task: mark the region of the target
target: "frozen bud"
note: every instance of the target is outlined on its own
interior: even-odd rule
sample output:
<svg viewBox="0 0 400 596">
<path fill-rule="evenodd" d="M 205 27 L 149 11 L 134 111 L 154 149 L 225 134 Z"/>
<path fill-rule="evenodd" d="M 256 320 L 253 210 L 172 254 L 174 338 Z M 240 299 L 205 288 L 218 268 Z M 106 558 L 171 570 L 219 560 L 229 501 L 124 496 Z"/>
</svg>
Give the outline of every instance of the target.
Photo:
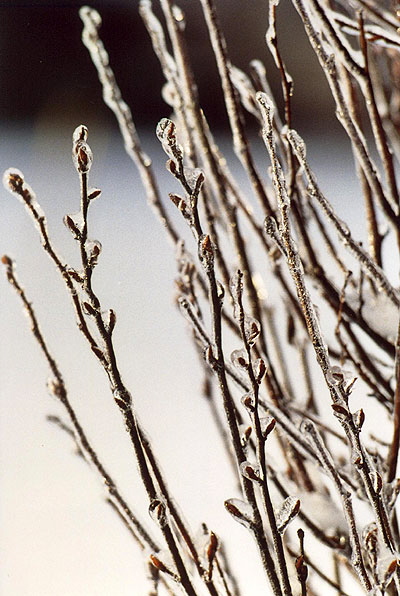
<svg viewBox="0 0 400 596">
<path fill-rule="evenodd" d="M 292 496 L 288 496 L 283 502 L 278 512 L 276 512 L 277 528 L 280 534 L 284 535 L 283 534 L 286 529 L 288 525 L 294 518 L 298 513 L 300 509 L 300 500 Z"/>
<path fill-rule="evenodd" d="M 2 264 L 9 268 L 12 268 L 13 266 L 13 262 L 11 258 L 7 255 L 3 255 L 1 258 L 1 260 Z"/>
<path fill-rule="evenodd" d="M 88 173 L 91 167 L 93 160 L 93 155 L 91 150 L 89 146 L 86 141 L 88 134 L 88 129 L 83 125 L 79 125 L 75 130 L 73 134 L 73 147 L 72 154 L 73 160 L 75 167 L 79 173 Z"/>
<path fill-rule="evenodd" d="M 365 414 L 363 410 L 364 409 L 360 409 L 353 415 L 353 419 L 357 428 L 360 430 L 361 430 L 365 420 Z"/>
<path fill-rule="evenodd" d="M 276 421 L 275 418 L 270 417 L 266 417 L 264 418 L 260 418 L 261 430 L 261 431 L 264 438 L 265 440 L 274 429 L 276 425 Z"/>
<path fill-rule="evenodd" d="M 305 565 L 304 561 L 304 557 L 305 556 L 301 555 L 300 556 L 296 558 L 295 565 L 296 570 L 298 579 L 303 585 L 306 581 L 308 576 L 308 569 L 307 565 Z"/>
<path fill-rule="evenodd" d="M 178 175 L 177 174 L 177 167 L 175 163 L 172 159 L 169 159 L 166 163 L 166 169 L 174 176 Z"/>
<path fill-rule="evenodd" d="M 61 383 L 58 380 L 54 379 L 49 379 L 47 382 L 47 389 L 50 395 L 51 395 L 57 398 L 61 398 L 63 393 L 63 387 Z"/>
<path fill-rule="evenodd" d="M 92 201 L 99 197 L 102 191 L 101 190 L 96 188 L 91 188 L 88 194 L 88 199 Z"/>
<path fill-rule="evenodd" d="M 79 173 L 89 173 L 93 160 L 93 155 L 91 149 L 87 143 L 80 143 L 75 146 L 73 154 L 73 159 L 75 167 Z"/>
<path fill-rule="evenodd" d="M 272 118 L 275 109 L 271 99 L 270 99 L 266 93 L 262 92 L 257 92 L 256 95 L 256 99 L 260 105 L 262 107 L 267 118 L 268 119 Z"/>
<path fill-rule="evenodd" d="M 212 269 L 214 261 L 214 253 L 212 243 L 209 235 L 205 234 L 200 236 L 198 246 L 199 258 L 207 272 Z"/>
<path fill-rule="evenodd" d="M 166 508 L 165 503 L 160 499 L 155 499 L 150 503 L 149 510 L 149 515 L 160 527 L 164 527 L 167 523 Z"/>
<path fill-rule="evenodd" d="M 260 323 L 254 318 L 248 315 L 245 315 L 244 324 L 245 337 L 247 342 L 249 346 L 253 346 L 260 334 Z"/>
<path fill-rule="evenodd" d="M 392 577 L 396 570 L 399 563 L 397 559 L 393 557 L 392 553 L 388 553 L 386 556 L 382 556 L 378 558 L 378 575 L 381 579 L 381 584 L 387 587 L 392 578 Z"/>
<path fill-rule="evenodd" d="M 333 366 L 326 372 L 326 378 L 329 384 L 337 386 L 343 385 L 344 382 L 350 380 L 352 376 L 348 371 L 344 371 L 341 367 L 337 366 Z"/>
<path fill-rule="evenodd" d="M 183 171 L 187 183 L 193 192 L 199 193 L 200 190 L 204 181 L 204 176 L 203 171 L 199 168 L 193 168 L 185 167 Z"/>
<path fill-rule="evenodd" d="M 15 193 L 20 194 L 24 184 L 24 176 L 21 171 L 15 168 L 9 168 L 4 172 L 3 179 L 3 184 L 6 189 L 10 191 Z"/>
<path fill-rule="evenodd" d="M 209 541 L 206 548 L 206 556 L 209 563 L 210 565 L 214 559 L 218 549 L 219 543 L 218 537 L 217 537 L 215 533 L 211 531 L 210 534 Z"/>
<path fill-rule="evenodd" d="M 183 215 L 186 219 L 190 215 L 190 211 L 186 202 L 182 197 L 174 193 L 169 193 L 169 195 L 168 195 L 170 199 L 173 203 Z"/>
<path fill-rule="evenodd" d="M 81 274 L 73 268 L 68 268 L 67 271 L 68 275 L 75 281 L 79 283 L 83 283 L 84 279 L 83 275 Z"/>
<path fill-rule="evenodd" d="M 363 534 L 363 539 L 366 549 L 370 552 L 376 552 L 378 544 L 378 530 L 375 522 L 374 522 L 365 527 Z"/>
<path fill-rule="evenodd" d="M 92 240 L 88 240 L 85 245 L 85 247 L 88 257 L 88 263 L 89 267 L 93 268 L 97 263 L 102 249 L 102 246 L 100 242 L 96 240 L 90 241 Z"/>
<path fill-rule="evenodd" d="M 88 130 L 86 126 L 84 125 L 79 125 L 74 131 L 72 136 L 73 144 L 75 145 L 80 142 L 86 142 L 87 140 L 88 134 Z"/>
<path fill-rule="evenodd" d="M 83 312 L 88 315 L 91 316 L 95 316 L 99 313 L 98 312 L 89 302 L 85 301 L 82 304 Z"/>
<path fill-rule="evenodd" d="M 260 471 L 260 470 L 259 466 L 251 463 L 247 461 L 240 463 L 240 469 L 242 476 L 254 482 L 259 483 L 261 482 Z"/>
<path fill-rule="evenodd" d="M 130 393 L 125 389 L 115 389 L 113 392 L 113 396 L 114 400 L 120 409 L 126 411 L 130 407 L 132 399 Z"/>
<path fill-rule="evenodd" d="M 176 127 L 174 123 L 170 120 L 166 118 L 162 118 L 159 122 L 156 129 L 156 134 L 161 144 L 164 151 L 172 160 L 180 162 L 183 158 L 183 152 L 182 147 L 178 144 L 176 134 Z"/>
<path fill-rule="evenodd" d="M 239 499 L 233 498 L 225 501 L 224 505 L 226 509 L 232 516 L 237 521 L 249 529 L 253 524 L 253 514 L 252 507 L 247 503 Z"/>
<path fill-rule="evenodd" d="M 109 309 L 108 314 L 108 330 L 110 334 L 112 333 L 115 327 L 116 321 L 117 319 L 115 311 L 113 309 Z"/>
<path fill-rule="evenodd" d="M 253 392 L 249 392 L 242 396 L 241 401 L 241 402 L 245 408 L 249 410 L 250 412 L 254 412 L 255 405 L 254 394 Z"/>
<path fill-rule="evenodd" d="M 177 575 L 155 555 L 151 554 L 149 558 L 149 559 L 151 563 L 157 570 L 167 574 L 172 577 L 175 581 L 178 581 L 179 579 Z"/>
<path fill-rule="evenodd" d="M 242 348 L 243 349 L 238 349 L 233 351 L 231 354 L 231 360 L 233 364 L 236 368 L 243 369 L 247 369 L 249 364 L 248 361 L 247 352 Z"/>
<path fill-rule="evenodd" d="M 63 221 L 66 227 L 70 230 L 73 235 L 75 239 L 79 239 L 81 235 L 81 231 L 78 226 L 77 224 L 70 215 L 65 215 L 63 219 Z"/>
<path fill-rule="evenodd" d="M 351 460 L 353 464 L 356 468 L 360 469 L 362 468 L 364 464 L 364 461 L 360 454 L 354 453 L 353 452 L 351 459 Z"/>
<path fill-rule="evenodd" d="M 381 475 L 376 471 L 374 471 L 371 475 L 371 476 L 373 483 L 374 489 L 376 493 L 380 493 L 382 490 L 383 485 L 383 481 Z"/>
<path fill-rule="evenodd" d="M 338 403 L 334 403 L 336 404 L 331 404 L 331 406 L 335 413 L 337 417 L 342 418 L 350 418 L 350 412 L 347 407 Z"/>
<path fill-rule="evenodd" d="M 204 352 L 204 356 L 205 360 L 210 367 L 214 370 L 216 369 L 217 365 L 217 359 L 215 355 L 213 347 L 209 345 L 205 348 Z"/>
<path fill-rule="evenodd" d="M 252 431 L 252 427 L 248 425 L 240 425 L 240 428 L 239 428 L 241 436 L 241 443 L 244 448 L 247 445 L 251 435 Z"/>
<path fill-rule="evenodd" d="M 261 358 L 257 358 L 253 364 L 254 374 L 257 384 L 260 384 L 266 373 L 266 366 L 265 361 Z"/>
</svg>

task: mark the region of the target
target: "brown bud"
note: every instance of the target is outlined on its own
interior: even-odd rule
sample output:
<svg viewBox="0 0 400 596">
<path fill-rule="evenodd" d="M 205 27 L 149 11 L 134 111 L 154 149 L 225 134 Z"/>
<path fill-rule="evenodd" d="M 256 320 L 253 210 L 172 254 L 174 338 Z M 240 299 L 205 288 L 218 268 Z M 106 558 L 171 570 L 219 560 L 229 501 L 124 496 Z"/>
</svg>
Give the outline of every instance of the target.
<svg viewBox="0 0 400 596">
<path fill-rule="evenodd" d="M 263 432 L 263 437 L 266 439 L 271 432 L 272 432 L 276 425 L 276 421 L 275 418 L 272 418 L 267 425 L 264 431 Z"/>
<path fill-rule="evenodd" d="M 81 232 L 79 228 L 73 220 L 70 215 L 66 215 L 63 220 L 65 225 L 69 229 L 76 239 L 79 239 L 81 235 Z"/>
<path fill-rule="evenodd" d="M 95 345 L 91 345 L 91 348 L 94 353 L 100 360 L 104 360 L 104 353 L 99 346 Z"/>
<path fill-rule="evenodd" d="M 357 411 L 354 416 L 354 421 L 358 429 L 361 430 L 365 420 L 365 414 L 363 410 L 364 409 L 361 409 Z"/>
<path fill-rule="evenodd" d="M 13 263 L 12 259 L 6 255 L 3 255 L 1 258 L 1 260 L 2 264 L 8 267 L 12 267 Z"/>
<path fill-rule="evenodd" d="M 113 309 L 109 309 L 109 318 L 108 329 L 109 333 L 112 333 L 114 329 L 116 322 L 117 319 L 115 311 Z"/>
<path fill-rule="evenodd" d="M 156 555 L 152 554 L 151 554 L 149 558 L 153 566 L 160 571 L 166 573 L 172 577 L 177 581 L 178 579 L 177 575 L 162 562 Z"/>
<path fill-rule="evenodd" d="M 339 404 L 331 404 L 332 409 L 338 414 L 346 418 L 347 418 L 351 415 L 350 414 L 349 410 L 345 407 Z"/>
<path fill-rule="evenodd" d="M 101 193 L 102 192 L 100 189 L 94 188 L 96 189 L 92 189 L 89 194 L 88 197 L 89 200 L 93 200 L 97 198 Z"/>
<path fill-rule="evenodd" d="M 19 194 L 21 193 L 24 183 L 24 179 L 23 175 L 19 170 L 15 169 L 8 169 L 4 174 L 3 180 L 4 186 L 8 187 L 8 189 Z"/>
<path fill-rule="evenodd" d="M 95 308 L 88 302 L 84 301 L 82 304 L 85 313 L 91 316 L 96 316 L 94 315 L 98 314 Z"/>
<path fill-rule="evenodd" d="M 218 548 L 219 544 L 219 542 L 217 536 L 211 530 L 210 535 L 210 539 L 209 543 L 207 547 L 206 553 L 208 561 L 211 563 L 214 558 Z"/>
</svg>

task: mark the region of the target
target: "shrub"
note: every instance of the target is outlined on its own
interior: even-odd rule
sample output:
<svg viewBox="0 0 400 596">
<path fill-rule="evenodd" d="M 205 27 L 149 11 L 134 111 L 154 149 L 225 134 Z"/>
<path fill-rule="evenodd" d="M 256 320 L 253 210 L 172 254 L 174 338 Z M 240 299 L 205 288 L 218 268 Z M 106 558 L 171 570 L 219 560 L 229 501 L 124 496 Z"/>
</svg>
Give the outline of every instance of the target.
<svg viewBox="0 0 400 596">
<path fill-rule="evenodd" d="M 220 469 L 232 468 L 238 482 L 237 497 L 225 494 L 225 511 L 254 538 L 266 583 L 257 587 L 238 565 L 230 565 L 231 550 L 242 550 L 204 522 L 197 538 L 173 496 L 175 483 L 190 482 L 200 491 L 205 477 L 177 468 L 182 477 L 166 479 L 133 403 L 140 386 L 131 393 L 124 381 L 113 336 L 118 317 L 113 309 L 105 310 L 94 280 L 102 244 L 90 238 L 90 209 L 101 191 L 88 185 L 93 157 L 85 125 L 78 126 L 73 135 L 73 160 L 81 187 L 80 214 L 65 216 L 64 222 L 77 244 L 80 266 L 66 264 L 49 236 L 46 218 L 23 174 L 13 167 L 5 172 L 4 185 L 23 202 L 37 229 L 42 245 L 57 269 L 70 296 L 81 334 L 108 378 L 112 398 L 124 421 L 155 526 L 148 530 L 144 515 L 128 502 L 92 444 L 70 398 L 64 378 L 42 332 L 33 307 L 16 276 L 14 262 L 8 255 L 2 258 L 8 279 L 24 305 L 34 335 L 51 371 L 49 390 L 64 408 L 64 416 L 50 419 L 73 437 L 79 452 L 103 479 L 109 503 L 140 546 L 149 569 L 150 594 L 178 593 L 222 595 L 266 593 L 266 585 L 274 595 L 340 593 L 398 594 L 400 589 L 399 532 L 395 505 L 400 486 L 396 476 L 400 435 L 399 295 L 393 272 L 399 241 L 399 202 L 395 166 L 398 155 L 398 20 L 390 7 L 372 0 L 330 3 L 317 0 L 292 0 L 331 90 L 336 115 L 350 142 L 360 186 L 357 208 L 362 214 L 367 241 L 362 244 L 329 201 L 318 182 L 304 142 L 292 123 L 293 83 L 280 48 L 276 25 L 280 3 L 271 0 L 266 40 L 281 79 L 283 109 L 278 108 L 270 90 L 265 69 L 259 60 L 251 62 L 248 75 L 231 64 L 213 0 L 201 0 L 224 96 L 234 151 L 249 181 L 240 186 L 233 173 L 232 159 L 225 159 L 203 113 L 189 58 L 183 11 L 168 0 L 161 0 L 166 32 L 153 12 L 150 0 L 142 0 L 139 8 L 167 82 L 162 93 L 173 114 L 158 123 L 156 134 L 167 157 L 170 187 L 160 189 L 151 162 L 142 149 L 130 109 L 122 98 L 99 35 L 100 15 L 90 8 L 82 7 L 83 37 L 102 83 L 104 100 L 116 116 L 127 152 L 138 168 L 149 202 L 177 253 L 176 303 L 186 320 L 204 378 L 202 390 L 227 456 Z M 255 122 L 266 148 L 261 160 L 257 140 L 250 132 Z M 176 218 L 166 204 L 167 196 L 180 216 Z"/>
</svg>

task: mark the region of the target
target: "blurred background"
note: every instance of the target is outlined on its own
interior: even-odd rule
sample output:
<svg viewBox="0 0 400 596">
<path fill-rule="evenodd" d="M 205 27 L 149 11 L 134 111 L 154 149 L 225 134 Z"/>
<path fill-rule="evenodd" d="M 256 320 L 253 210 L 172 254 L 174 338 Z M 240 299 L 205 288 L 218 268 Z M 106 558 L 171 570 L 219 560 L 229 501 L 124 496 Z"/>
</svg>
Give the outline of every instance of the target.
<svg viewBox="0 0 400 596">
<path fill-rule="evenodd" d="M 77 0 L 45 2 L 39 0 L 30 2 L 0 2 L 1 25 L 0 60 L 2 91 L 0 102 L 0 119 L 8 124 L 23 123 L 27 126 L 47 121 L 69 126 L 77 115 L 83 119 L 109 123 L 109 115 L 102 101 L 96 74 L 89 57 L 80 40 L 82 26 L 77 12 L 82 3 Z M 110 55 L 110 60 L 125 99 L 133 110 L 136 122 L 140 125 L 152 125 L 165 115 L 165 107 L 159 93 L 163 79 L 144 26 L 138 15 L 138 0 L 114 0 L 110 2 L 93 2 L 91 6 L 99 10 L 103 19 L 101 35 Z M 289 71 L 296 74 L 294 112 L 297 123 L 326 121 L 327 115 L 326 107 L 330 100 L 325 80 L 317 67 L 314 55 L 303 32 L 300 20 L 290 2 L 283 2 L 278 9 L 278 37 Z M 246 70 L 251 59 L 259 58 L 266 64 L 270 85 L 279 99 L 279 77 L 265 43 L 268 4 L 262 0 L 253 0 L 249 6 L 244 0 L 220 0 L 218 4 L 220 20 L 224 28 L 232 63 Z M 227 123 L 213 57 L 211 52 L 199 2 L 185 0 L 179 4 L 187 16 L 187 36 L 200 93 L 202 105 L 212 124 L 224 128 Z M 161 17 L 158 2 L 154 2 L 155 12 Z"/>
<path fill-rule="evenodd" d="M 87 124 L 94 159 L 90 182 L 104 191 L 92 208 L 91 236 L 102 241 L 103 251 L 94 279 L 105 308 L 116 309 L 118 320 L 115 335 L 122 373 L 134 396 L 138 414 L 151 437 L 172 490 L 195 532 L 204 519 L 217 534 L 230 540 L 232 563 L 246 580 L 242 587 L 244 596 L 268 592 L 253 544 L 242 527 L 230 520 L 221 503 L 227 498 L 238 496 L 235 481 L 221 464 L 226 459 L 201 391 L 202 377 L 185 325 L 174 305 L 175 255 L 148 206 L 137 173 L 124 152 L 112 113 L 103 105 L 97 74 L 81 41 L 80 1 L 22 2 L 0 2 L 0 170 L 13 166 L 22 170 L 47 215 L 51 235 L 62 257 L 72 264 L 77 264 L 76 246 L 62 223 L 63 216 L 79 209 L 79 183 L 71 161 L 71 135 L 77 124 Z M 106 503 L 100 481 L 75 454 L 71 439 L 46 421 L 47 414 L 63 415 L 62 408 L 47 395 L 46 382 L 49 372 L 30 333 L 18 299 L 4 280 L 0 280 L 0 408 L 0 498 L 1 546 L 0 592 L 1 596 L 143 596 L 148 588 L 138 549 Z M 106 380 L 76 329 L 70 301 L 54 268 L 41 249 L 37 234 L 19 201 L 0 188 L 0 251 L 16 259 L 18 275 L 35 307 L 45 335 L 65 377 L 74 406 L 100 456 L 137 512 L 146 511 L 147 505 L 120 417 L 110 398 Z M 171 189 L 171 181 L 164 169 L 165 160 L 153 133 L 159 119 L 170 114 L 160 97 L 163 79 L 134 0 L 91 3 L 103 15 L 101 34 L 125 100 L 131 107 L 146 150 L 153 158 L 163 196 Z M 340 198 L 344 192 L 349 203 L 358 190 L 348 152 L 333 143 L 338 128 L 333 117 L 327 87 L 305 37 L 298 17 L 288 1 L 278 8 L 279 38 L 289 71 L 294 75 L 294 125 L 312 141 L 311 152 L 320 158 L 319 178 Z M 265 0 L 217 1 L 232 63 L 246 70 L 248 62 L 256 57 L 266 64 L 269 80 L 279 104 L 281 95 L 277 72 L 265 44 L 267 5 Z M 227 122 L 213 58 L 198 2 L 185 0 L 179 3 L 187 16 L 187 32 L 203 108 L 223 144 L 228 147 Z M 235 161 L 239 184 L 245 177 Z M 145 522 L 155 532 L 150 517 Z"/>
</svg>

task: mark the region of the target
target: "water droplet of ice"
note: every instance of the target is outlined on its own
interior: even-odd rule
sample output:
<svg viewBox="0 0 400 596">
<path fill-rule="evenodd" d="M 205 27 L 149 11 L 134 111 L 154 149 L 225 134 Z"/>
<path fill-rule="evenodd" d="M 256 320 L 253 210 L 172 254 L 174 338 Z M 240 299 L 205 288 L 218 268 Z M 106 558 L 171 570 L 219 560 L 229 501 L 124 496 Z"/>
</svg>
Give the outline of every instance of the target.
<svg viewBox="0 0 400 596">
<path fill-rule="evenodd" d="M 257 340 L 260 334 L 260 324 L 258 320 L 246 314 L 244 320 L 244 328 L 246 340 L 249 346 L 253 346 Z"/>
<path fill-rule="evenodd" d="M 86 250 L 88 255 L 89 265 L 90 267 L 94 267 L 97 263 L 102 249 L 102 245 L 99 241 L 95 240 L 88 240 L 85 245 Z"/>
<path fill-rule="evenodd" d="M 166 154 L 175 161 L 181 161 L 183 157 L 183 152 L 182 147 L 178 144 L 176 134 L 176 128 L 175 124 L 171 120 L 167 118 L 162 118 L 159 122 L 156 129 L 156 134 L 158 138 L 161 143 L 163 149 Z"/>
<path fill-rule="evenodd" d="M 278 530 L 282 535 L 286 529 L 288 525 L 292 520 L 298 513 L 300 509 L 300 500 L 292 496 L 288 496 L 283 502 L 280 508 L 276 513 L 276 517 Z"/>
<path fill-rule="evenodd" d="M 149 514 L 152 519 L 161 527 L 165 526 L 167 522 L 166 510 L 166 506 L 164 500 L 160 498 L 158 498 L 151 501 L 149 508 Z"/>
<path fill-rule="evenodd" d="M 261 477 L 260 467 L 256 464 L 247 461 L 240 463 L 240 470 L 242 475 L 246 478 L 254 482 L 260 483 Z"/>
<path fill-rule="evenodd" d="M 248 367 L 248 360 L 247 353 L 243 347 L 242 349 L 238 349 L 233 351 L 231 354 L 231 360 L 234 366 L 240 369 L 247 369 Z"/>
<path fill-rule="evenodd" d="M 227 510 L 239 523 L 248 528 L 252 527 L 253 521 L 253 516 L 252 507 L 247 503 L 239 499 L 233 498 L 225 501 L 224 505 Z"/>
</svg>

